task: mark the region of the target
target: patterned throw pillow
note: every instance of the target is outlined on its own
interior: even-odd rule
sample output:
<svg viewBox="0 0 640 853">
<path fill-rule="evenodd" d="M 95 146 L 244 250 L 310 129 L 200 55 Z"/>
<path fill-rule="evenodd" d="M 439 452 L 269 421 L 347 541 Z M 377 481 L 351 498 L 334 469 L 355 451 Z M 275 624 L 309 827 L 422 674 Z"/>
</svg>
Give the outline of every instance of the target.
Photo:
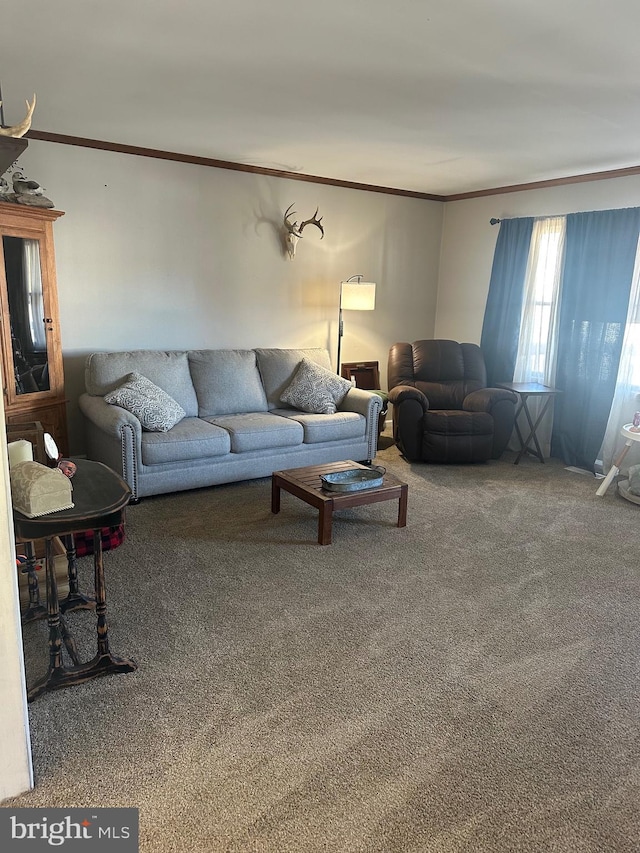
<svg viewBox="0 0 640 853">
<path fill-rule="evenodd" d="M 302 411 L 319 414 L 333 414 L 351 388 L 351 383 L 307 358 L 303 358 L 290 384 L 281 395 L 281 401 Z"/>
<path fill-rule="evenodd" d="M 155 432 L 167 432 L 187 415 L 184 409 L 169 395 L 144 376 L 136 372 L 128 374 L 124 384 L 104 396 L 104 400 L 109 404 L 121 406 L 139 419 L 143 429 Z"/>
</svg>

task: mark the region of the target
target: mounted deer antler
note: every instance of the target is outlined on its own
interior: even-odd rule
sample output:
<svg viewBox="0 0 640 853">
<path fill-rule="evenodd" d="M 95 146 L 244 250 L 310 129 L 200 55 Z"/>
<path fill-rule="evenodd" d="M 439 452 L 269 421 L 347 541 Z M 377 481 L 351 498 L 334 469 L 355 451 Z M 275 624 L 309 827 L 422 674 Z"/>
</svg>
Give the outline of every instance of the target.
<svg viewBox="0 0 640 853">
<path fill-rule="evenodd" d="M 317 208 L 311 219 L 303 220 L 299 227 L 297 221 L 291 222 L 289 216 L 295 216 L 295 211 L 291 212 L 291 208 L 295 205 L 291 204 L 285 212 L 283 220 L 284 228 L 286 229 L 285 238 L 286 246 L 290 259 L 295 256 L 296 245 L 298 240 L 303 236 L 302 232 L 307 224 L 314 224 L 321 231 L 321 240 L 324 236 L 324 230 L 321 224 L 322 217 L 317 217 L 319 208 Z"/>
<path fill-rule="evenodd" d="M 30 129 L 32 116 L 36 105 L 36 95 L 34 94 L 32 102 L 26 101 L 27 111 L 25 118 L 18 125 L 6 127 L 0 127 L 0 135 L 17 138 L 24 136 L 28 131 Z M 0 101 L 0 106 L 2 105 L 2 101 Z"/>
<path fill-rule="evenodd" d="M 319 208 L 316 208 L 314 215 L 309 219 L 302 222 L 300 226 L 300 236 L 302 236 L 302 232 L 305 226 L 309 224 L 313 224 L 321 231 L 321 240 L 324 235 L 324 230 L 321 224 L 322 217 L 317 218 Z"/>
</svg>

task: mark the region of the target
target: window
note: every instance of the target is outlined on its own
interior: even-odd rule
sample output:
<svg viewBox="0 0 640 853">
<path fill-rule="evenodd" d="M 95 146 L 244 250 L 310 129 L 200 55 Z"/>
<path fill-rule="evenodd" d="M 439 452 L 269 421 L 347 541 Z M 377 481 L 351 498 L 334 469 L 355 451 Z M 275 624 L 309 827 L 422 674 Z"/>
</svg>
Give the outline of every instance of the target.
<svg viewBox="0 0 640 853">
<path fill-rule="evenodd" d="M 556 331 L 564 243 L 565 217 L 539 219 L 534 223 L 526 275 L 519 343 L 514 378 L 518 382 L 536 382 L 552 385 L 555 373 Z"/>
</svg>

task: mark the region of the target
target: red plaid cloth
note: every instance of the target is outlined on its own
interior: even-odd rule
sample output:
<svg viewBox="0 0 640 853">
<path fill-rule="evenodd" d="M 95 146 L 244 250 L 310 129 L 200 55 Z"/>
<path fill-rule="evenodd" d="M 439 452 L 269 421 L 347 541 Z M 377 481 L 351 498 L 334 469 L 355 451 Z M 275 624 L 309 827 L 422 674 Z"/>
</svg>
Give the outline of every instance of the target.
<svg viewBox="0 0 640 853">
<path fill-rule="evenodd" d="M 102 551 L 114 549 L 124 542 L 124 525 L 120 525 L 115 527 L 106 527 L 101 529 Z M 93 530 L 78 532 L 74 534 L 74 539 L 77 557 L 93 554 L 94 550 L 93 535 Z"/>
</svg>

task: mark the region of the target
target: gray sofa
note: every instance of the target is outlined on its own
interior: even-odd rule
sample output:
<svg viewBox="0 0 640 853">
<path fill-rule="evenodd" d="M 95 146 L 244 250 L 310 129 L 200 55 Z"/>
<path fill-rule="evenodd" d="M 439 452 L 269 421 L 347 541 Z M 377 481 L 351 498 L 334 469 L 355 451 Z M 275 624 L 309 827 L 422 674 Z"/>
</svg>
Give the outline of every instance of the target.
<svg viewBox="0 0 640 853">
<path fill-rule="evenodd" d="M 371 461 L 377 450 L 377 428 L 381 398 L 361 389 L 351 388 L 334 414 L 311 414 L 286 406 L 280 399 L 304 357 L 330 370 L 329 354 L 323 349 L 270 349 L 243 350 L 139 351 L 96 353 L 87 356 L 85 371 L 86 390 L 78 401 L 85 421 L 88 459 L 101 461 L 122 475 L 131 487 L 134 498 L 268 476 L 274 471 L 341 460 Z M 130 373 L 140 373 L 181 405 L 187 415 L 167 432 L 144 431 L 138 418 L 122 407 L 106 403 L 103 396 L 122 385 Z"/>
</svg>

